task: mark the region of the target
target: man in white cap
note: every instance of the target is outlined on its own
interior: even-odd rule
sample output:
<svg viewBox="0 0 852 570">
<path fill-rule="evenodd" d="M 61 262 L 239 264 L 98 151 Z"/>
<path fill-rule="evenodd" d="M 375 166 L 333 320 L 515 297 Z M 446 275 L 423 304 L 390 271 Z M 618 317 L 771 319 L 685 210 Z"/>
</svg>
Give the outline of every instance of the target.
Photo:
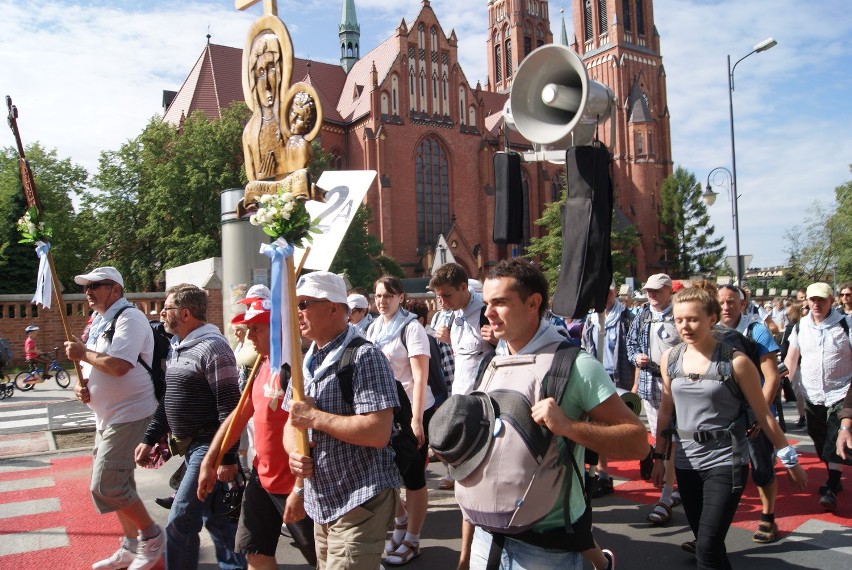
<svg viewBox="0 0 852 570">
<path fill-rule="evenodd" d="M 369 314 L 369 302 L 365 296 L 361 294 L 354 293 L 347 296 L 347 303 L 350 310 L 349 323 L 358 329 L 362 334 L 366 335 L 367 328 L 373 321 L 373 316 Z"/>
<path fill-rule="evenodd" d="M 841 426 L 839 414 L 843 406 L 843 401 L 852 383 L 852 318 L 833 308 L 833 296 L 831 287 L 825 283 L 817 282 L 807 286 L 806 297 L 810 310 L 793 329 L 789 339 L 790 344 L 785 361 L 791 378 L 800 365 L 808 433 L 814 443 L 815 450 L 826 464 L 828 471 L 827 483 L 820 487 L 820 506 L 829 511 L 835 511 L 837 502 L 836 494 L 841 490 L 842 460 L 836 453 L 837 431 L 851 429 L 847 426 Z"/>
<path fill-rule="evenodd" d="M 262 361 L 243 408 L 232 412 L 217 432 L 201 465 L 197 493 L 202 501 L 213 489 L 217 479 L 214 463 L 219 450 L 233 446 L 240 437 L 241 432 L 251 419 L 254 425 L 255 452 L 243 499 L 236 537 L 236 551 L 246 555 L 250 569 L 278 569 L 275 555 L 282 524 L 285 523 L 297 546 L 310 566 L 316 566 L 312 521 L 305 516 L 302 479 L 294 477 L 289 468 L 289 459 L 283 447 L 283 431 L 288 415 L 282 408 L 284 392 L 279 380 L 273 378 L 269 365 L 271 300 L 256 296 L 244 312 L 234 317 L 230 324 L 247 326 L 247 336 Z M 226 433 L 233 422 L 227 440 Z"/>
<path fill-rule="evenodd" d="M 347 320 L 349 310 L 345 283 L 341 277 L 329 272 L 314 272 L 300 277 L 296 289 L 300 333 L 313 342 L 303 362 L 306 401 L 292 401 L 292 388 L 288 387 L 285 397 L 285 410 L 289 411 L 284 442 L 293 475 L 305 478 L 305 510 L 315 523 L 314 531 L 319 568 L 375 569 L 379 567 L 387 533 L 391 526 L 398 498 L 396 493 L 401 481 L 390 444 L 394 408 L 400 406 L 394 377 L 389 364 L 383 353 L 370 343 L 362 344 L 355 349 L 351 374 L 352 400 L 343 395 L 337 376 L 340 360 L 350 342 L 364 341 Z M 312 457 L 298 453 L 296 428 L 310 431 L 313 443 Z"/>
<path fill-rule="evenodd" d="M 83 375 L 75 387 L 75 395 L 92 409 L 95 415 L 97 433 L 90 490 L 96 508 L 101 514 L 116 512 L 124 534 L 119 548 L 113 555 L 92 565 L 94 570 L 126 568 L 140 570 L 152 568 L 162 558 L 165 534 L 154 522 L 137 494 L 133 472 L 135 467 L 134 451 L 157 407 L 152 380 L 148 371 L 137 361 L 141 357 L 150 367 L 153 357 L 154 339 L 147 317 L 123 296 L 123 276 L 113 267 L 100 267 L 73 279 L 81 286 L 94 315 L 86 344 L 78 339 L 64 343 L 68 359 L 80 362 Z"/>
<path fill-rule="evenodd" d="M 648 300 L 632 322 L 627 337 L 627 356 L 639 369 L 639 374 L 632 390 L 642 399 L 650 431 L 653 435 L 657 433 L 657 416 L 661 401 L 662 381 L 659 364 L 663 353 L 669 348 L 681 342 L 674 325 L 671 301 L 673 283 L 668 275 L 661 273 L 649 277 L 643 288 Z M 680 496 L 674 489 L 674 456 L 665 462 L 665 480 L 660 499 L 648 515 L 646 520 L 656 525 L 664 525 L 670 521 L 672 508 L 680 503 Z M 650 476 L 648 465 L 649 455 L 641 469 L 643 477 Z"/>
</svg>

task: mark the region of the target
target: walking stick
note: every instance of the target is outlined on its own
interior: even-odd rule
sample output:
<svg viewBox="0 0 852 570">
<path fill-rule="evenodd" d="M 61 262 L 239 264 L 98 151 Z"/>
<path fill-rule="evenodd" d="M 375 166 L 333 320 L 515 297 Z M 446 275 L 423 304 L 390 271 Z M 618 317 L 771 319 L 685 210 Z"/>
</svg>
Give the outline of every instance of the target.
<svg viewBox="0 0 852 570">
<path fill-rule="evenodd" d="M 15 139 L 19 156 L 19 167 L 22 185 L 28 209 L 35 208 L 41 220 L 43 209 L 38 197 L 32 172 L 26 157 L 17 124 L 18 112 L 17 106 L 13 105 L 11 97 L 7 95 L 6 100 L 8 111 L 8 122 Z M 55 269 L 52 252 L 49 248 L 46 254 L 51 274 L 52 286 L 65 335 L 66 341 L 73 342 L 73 336 L 66 313 L 58 276 Z M 83 377 L 79 361 L 72 361 L 78 378 L 78 384 L 86 385 L 87 381 Z"/>
</svg>

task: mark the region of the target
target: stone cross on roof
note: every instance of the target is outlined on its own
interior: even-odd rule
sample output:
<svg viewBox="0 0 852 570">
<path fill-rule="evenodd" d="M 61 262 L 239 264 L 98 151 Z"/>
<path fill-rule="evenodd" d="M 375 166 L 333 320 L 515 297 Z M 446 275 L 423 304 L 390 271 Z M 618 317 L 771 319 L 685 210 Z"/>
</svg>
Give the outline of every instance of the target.
<svg viewBox="0 0 852 570">
<path fill-rule="evenodd" d="M 277 0 L 262 0 L 264 6 L 264 14 L 277 16 Z M 242 11 L 260 2 L 261 0 L 235 0 L 235 8 Z"/>
</svg>

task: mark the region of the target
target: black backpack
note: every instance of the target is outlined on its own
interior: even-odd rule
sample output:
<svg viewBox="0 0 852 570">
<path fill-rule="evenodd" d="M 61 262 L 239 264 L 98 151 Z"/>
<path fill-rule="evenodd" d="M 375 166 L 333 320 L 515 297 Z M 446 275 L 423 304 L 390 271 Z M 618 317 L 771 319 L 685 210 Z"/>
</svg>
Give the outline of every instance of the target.
<svg viewBox="0 0 852 570">
<path fill-rule="evenodd" d="M 150 320 L 149 324 L 153 332 L 154 344 L 152 363 L 150 367 L 145 363 L 140 354 L 136 359 L 148 372 L 151 377 L 157 401 L 161 402 L 164 396 L 166 387 L 165 378 L 166 363 L 171 346 L 172 335 L 165 330 L 164 323 L 158 320 Z M 116 314 L 103 333 L 103 334 L 111 344 L 118 317 L 127 307 L 123 307 Z"/>
<path fill-rule="evenodd" d="M 714 327 L 711 333 L 717 341 L 724 343 L 732 348 L 745 354 L 752 362 L 758 370 L 759 373 L 762 377 L 759 347 L 757 343 L 753 340 L 753 329 L 757 323 L 751 322 L 747 327 L 745 335 L 734 329 L 720 326 Z"/>
<path fill-rule="evenodd" d="M 444 401 L 448 395 L 449 388 L 442 367 L 442 356 L 440 347 L 437 340 L 431 335 L 427 334 L 429 340 L 430 352 L 430 356 L 428 370 L 428 384 L 435 399 L 438 405 Z M 407 352 L 407 346 L 405 338 L 406 331 L 410 323 L 415 321 L 410 321 L 401 331 L 400 339 Z"/>
<path fill-rule="evenodd" d="M 395 380 L 397 394 L 400 405 L 394 409 L 393 419 L 394 427 L 390 442 L 395 454 L 395 462 L 401 474 L 407 471 L 418 450 L 418 443 L 411 427 L 411 422 L 413 418 L 411 403 L 401 383 Z M 373 343 L 359 336 L 354 336 L 345 348 L 340 360 L 338 370 L 336 375 L 343 398 L 350 406 L 354 406 L 353 367 L 354 354 L 358 347 Z"/>
</svg>

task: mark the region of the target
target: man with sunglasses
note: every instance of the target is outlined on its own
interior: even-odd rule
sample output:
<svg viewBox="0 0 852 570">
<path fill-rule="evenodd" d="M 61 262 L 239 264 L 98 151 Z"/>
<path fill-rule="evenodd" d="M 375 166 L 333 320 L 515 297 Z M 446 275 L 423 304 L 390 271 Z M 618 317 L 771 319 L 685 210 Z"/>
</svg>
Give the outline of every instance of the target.
<svg viewBox="0 0 852 570">
<path fill-rule="evenodd" d="M 398 499 L 396 490 L 402 483 L 390 444 L 394 410 L 399 404 L 394 376 L 387 359 L 378 348 L 368 342 L 355 348 L 351 364 L 352 400 L 346 400 L 337 377 L 341 357 L 351 342 L 365 342 L 358 331 L 347 323 L 349 310 L 345 283 L 341 277 L 330 272 L 320 271 L 301 276 L 296 287 L 300 334 L 313 342 L 304 359 L 303 370 L 306 401 L 292 401 L 292 388 L 288 384 L 284 400 L 284 409 L 289 412 L 284 434 L 284 444 L 293 476 L 304 478 L 304 504 L 307 514 L 313 519 L 319 568 L 375 569 L 379 567 L 387 533 L 391 527 Z M 312 443 L 312 456 L 299 453 L 296 442 L 296 428 L 309 431 Z"/>
<path fill-rule="evenodd" d="M 201 527 L 206 527 L 213 541 L 220 570 L 238 570 L 246 567 L 246 557 L 235 552 L 237 521 L 225 514 L 214 514 L 209 495 L 204 502 L 197 497 L 198 480 L 202 462 L 218 429 L 235 408 L 240 398 L 236 360 L 227 340 L 216 326 L 207 322 L 208 297 L 205 290 L 190 284 L 180 284 L 166 289 L 166 300 L 160 315 L 166 330 L 174 336 L 167 362 L 165 395 L 135 451 L 137 464 L 148 465 L 153 445 L 170 432 L 170 445 L 174 454 L 183 456 L 186 470 L 175 496 L 166 527 L 165 566 L 167 570 L 198 568 Z M 218 474 L 219 481 L 233 481 L 237 468 L 237 441 L 224 455 Z"/>
<path fill-rule="evenodd" d="M 136 491 L 134 476 L 134 449 L 142 437 L 157 406 L 150 374 L 137 360 L 140 355 L 149 366 L 152 362 L 154 345 L 153 335 L 146 316 L 124 297 L 122 275 L 113 267 L 100 267 L 73 279 L 82 287 L 89 305 L 94 312 L 86 343 L 77 338 L 64 344 L 67 358 L 80 362 L 82 375 L 75 387 L 75 396 L 93 410 L 96 421 L 96 439 L 90 490 L 95 507 L 101 514 L 115 512 L 121 524 L 124 535 L 119 548 L 113 555 L 92 565 L 94 570 L 125 568 L 140 570 L 152 568 L 163 556 L 164 532 L 153 521 Z M 119 311 L 112 332 L 108 330 Z"/>
</svg>

